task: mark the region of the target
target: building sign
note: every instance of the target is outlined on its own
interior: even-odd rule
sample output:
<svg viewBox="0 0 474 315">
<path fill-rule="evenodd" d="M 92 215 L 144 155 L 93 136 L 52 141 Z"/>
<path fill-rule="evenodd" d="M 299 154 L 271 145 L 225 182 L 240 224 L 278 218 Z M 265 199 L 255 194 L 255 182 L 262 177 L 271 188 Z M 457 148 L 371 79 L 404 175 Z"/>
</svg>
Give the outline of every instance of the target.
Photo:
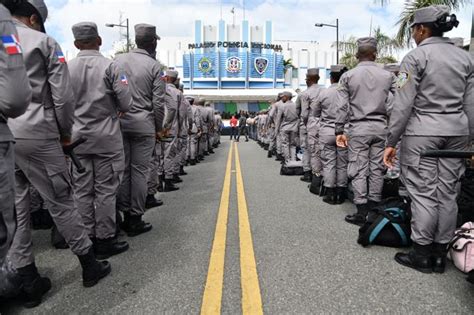
<svg viewBox="0 0 474 315">
<path fill-rule="evenodd" d="M 195 49 L 226 48 L 241 48 L 264 49 L 270 49 L 280 53 L 283 49 L 281 45 L 277 44 L 268 44 L 253 42 L 250 43 L 246 42 L 238 42 L 220 41 L 218 42 L 210 42 L 198 43 L 188 44 L 188 49 L 193 50 L 191 49 Z"/>
<path fill-rule="evenodd" d="M 267 58 L 261 57 L 259 57 L 254 59 L 254 67 L 258 74 L 263 75 L 267 69 L 269 64 L 269 60 Z"/>
<path fill-rule="evenodd" d="M 199 61 L 198 63 L 198 67 L 199 71 L 200 71 L 205 74 L 209 73 L 212 69 L 212 63 L 210 59 L 206 57 L 202 57 Z"/>
<path fill-rule="evenodd" d="M 229 57 L 226 62 L 226 68 L 227 72 L 232 73 L 237 73 L 241 71 L 242 67 L 242 62 L 240 58 L 233 56 L 234 57 Z"/>
</svg>

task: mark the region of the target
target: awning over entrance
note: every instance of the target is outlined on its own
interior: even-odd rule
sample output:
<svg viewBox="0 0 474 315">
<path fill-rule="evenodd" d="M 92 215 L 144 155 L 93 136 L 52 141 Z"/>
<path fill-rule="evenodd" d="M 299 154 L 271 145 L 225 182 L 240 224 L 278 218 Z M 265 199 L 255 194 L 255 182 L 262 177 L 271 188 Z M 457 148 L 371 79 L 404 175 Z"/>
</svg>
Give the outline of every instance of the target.
<svg viewBox="0 0 474 315">
<path fill-rule="evenodd" d="M 237 102 L 254 102 L 265 101 L 269 102 L 274 101 L 278 93 L 286 91 L 292 92 L 296 97 L 296 91 L 289 89 L 223 89 L 219 90 L 215 89 L 205 90 L 195 90 L 185 90 L 184 92 L 185 96 L 192 96 L 198 98 L 203 98 L 207 101 L 220 102 L 232 101 Z"/>
</svg>

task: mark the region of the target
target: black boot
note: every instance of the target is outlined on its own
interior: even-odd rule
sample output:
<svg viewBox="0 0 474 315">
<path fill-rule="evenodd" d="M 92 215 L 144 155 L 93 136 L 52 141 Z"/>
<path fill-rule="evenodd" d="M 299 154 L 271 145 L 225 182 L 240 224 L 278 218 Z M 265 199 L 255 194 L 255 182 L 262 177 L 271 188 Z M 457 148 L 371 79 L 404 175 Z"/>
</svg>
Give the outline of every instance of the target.
<svg viewBox="0 0 474 315">
<path fill-rule="evenodd" d="M 32 308 L 37 306 L 41 304 L 42 298 L 51 288 L 51 282 L 49 278 L 40 276 L 34 262 L 31 264 L 16 270 L 21 280 L 22 284 L 22 293 L 23 306 L 27 308 Z"/>
<path fill-rule="evenodd" d="M 141 215 L 133 215 L 127 214 L 125 217 L 124 223 L 122 228 L 127 234 L 130 237 L 136 236 L 147 232 L 151 230 L 153 226 L 149 223 L 144 222 Z"/>
<path fill-rule="evenodd" d="M 345 201 L 347 197 L 347 188 L 345 187 L 337 187 L 336 190 L 336 204 L 343 204 Z"/>
<path fill-rule="evenodd" d="M 196 165 L 196 160 L 195 159 L 191 159 L 190 161 L 190 165 L 192 166 Z"/>
<path fill-rule="evenodd" d="M 109 261 L 100 261 L 102 262 L 97 261 L 94 252 L 93 248 L 91 247 L 87 254 L 83 255 L 78 255 L 79 260 L 82 267 L 83 287 L 91 287 L 97 284 L 99 280 L 107 276 L 111 271 L 111 267 Z"/>
<path fill-rule="evenodd" d="M 355 206 L 357 206 L 357 213 L 350 215 L 346 215 L 345 220 L 346 222 L 360 226 L 364 225 L 366 221 L 366 219 L 368 212 L 367 204 L 360 204 Z"/>
<path fill-rule="evenodd" d="M 165 179 L 164 192 L 169 192 L 179 190 L 179 187 L 175 186 L 172 180 L 170 179 Z"/>
<path fill-rule="evenodd" d="M 312 179 L 312 172 L 310 171 L 305 171 L 304 174 L 304 176 L 300 178 L 301 181 L 311 183 Z"/>
<path fill-rule="evenodd" d="M 174 174 L 172 180 L 173 183 L 180 183 L 184 181 L 179 177 L 179 175 L 178 174 Z"/>
<path fill-rule="evenodd" d="M 180 166 L 180 170 L 179 174 L 180 176 L 184 176 L 188 174 L 184 171 L 184 166 Z"/>
<path fill-rule="evenodd" d="M 272 158 L 273 154 L 273 153 L 270 149 L 267 154 L 268 159 L 269 158 Z"/>
<path fill-rule="evenodd" d="M 31 215 L 32 229 L 35 230 L 46 230 L 51 229 L 54 223 L 48 210 L 46 209 L 39 209 L 39 210 L 32 212 Z"/>
<path fill-rule="evenodd" d="M 326 194 L 323 199 L 323 202 L 333 205 L 337 204 L 336 203 L 336 192 L 335 188 L 326 188 Z"/>
<path fill-rule="evenodd" d="M 284 157 L 280 154 L 277 153 L 276 157 L 276 161 L 284 161 Z"/>
<path fill-rule="evenodd" d="M 51 230 L 51 242 L 53 246 L 57 249 L 65 249 L 69 248 L 69 247 L 66 241 L 62 235 L 59 232 L 55 224 L 53 227 Z"/>
<path fill-rule="evenodd" d="M 161 200 L 157 200 L 153 194 L 148 194 L 146 198 L 145 208 L 148 209 L 158 207 L 163 205 L 163 201 Z"/>
<path fill-rule="evenodd" d="M 204 159 L 204 155 L 199 155 L 198 157 L 198 161 L 203 161 Z"/>
<path fill-rule="evenodd" d="M 213 149 L 209 149 L 208 152 L 210 154 L 214 154 L 215 153 Z"/>
<path fill-rule="evenodd" d="M 433 271 L 436 273 L 444 273 L 446 265 L 447 256 L 448 248 L 448 244 L 433 243 L 432 260 L 433 267 Z"/>
<path fill-rule="evenodd" d="M 163 192 L 164 190 L 164 175 L 159 175 L 158 190 L 158 192 Z"/>
<path fill-rule="evenodd" d="M 408 253 L 397 253 L 394 258 L 396 262 L 402 265 L 419 271 L 425 273 L 430 273 L 433 271 L 432 256 L 432 245 L 420 245 L 416 243 L 413 243 L 413 250 Z"/>
<path fill-rule="evenodd" d="M 208 151 L 204 151 L 203 155 L 205 156 L 209 156 L 209 152 Z"/>
<path fill-rule="evenodd" d="M 115 236 L 111 238 L 103 239 L 96 239 L 94 249 L 95 254 L 98 260 L 103 260 L 115 255 L 125 252 L 129 249 L 129 244 L 125 241 L 119 241 Z"/>
<path fill-rule="evenodd" d="M 321 190 L 322 178 L 322 176 L 318 176 L 313 174 L 312 177 L 311 183 L 309 186 L 309 188 L 310 192 L 316 195 L 319 195 Z"/>
</svg>

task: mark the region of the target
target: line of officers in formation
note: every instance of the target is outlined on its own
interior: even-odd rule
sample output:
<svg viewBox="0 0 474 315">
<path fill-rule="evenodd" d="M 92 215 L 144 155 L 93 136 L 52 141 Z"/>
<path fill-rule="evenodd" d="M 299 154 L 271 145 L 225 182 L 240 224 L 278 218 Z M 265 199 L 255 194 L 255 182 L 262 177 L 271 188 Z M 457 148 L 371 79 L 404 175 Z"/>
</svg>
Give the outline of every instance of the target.
<svg viewBox="0 0 474 315">
<path fill-rule="evenodd" d="M 157 191 L 176 191 L 186 164 L 195 165 L 219 146 L 222 120 L 207 101 L 184 97 L 177 72 L 171 70 L 163 73 L 163 66 L 155 59 L 158 37 L 155 26 L 144 24 L 135 25 L 135 41 L 138 48 L 111 61 L 98 52 L 102 42 L 95 22 L 76 23 L 72 28 L 76 46 L 81 52 L 67 64 L 60 47 L 55 40 L 46 34 L 44 26 L 48 13 L 44 0 L 2 0 L 0 7 L 0 90 L 0 239 L 0 296 L 17 296 L 26 308 L 40 305 L 43 296 L 51 287 L 51 281 L 38 273 L 32 249 L 31 206 L 31 186 L 35 189 L 44 202 L 64 243 L 80 260 L 84 287 L 91 287 L 111 272 L 111 265 L 104 259 L 123 252 L 129 248 L 128 242 L 118 240 L 119 227 L 130 237 L 150 231 L 153 226 L 142 219 L 145 209 L 162 205 L 161 200 L 155 198 Z M 62 149 L 83 138 L 87 140 L 74 150 L 85 171 L 72 167 Z"/>
<path fill-rule="evenodd" d="M 411 202 L 413 250 L 408 253 L 396 253 L 395 260 L 400 264 L 424 272 L 444 272 L 446 261 L 447 246 L 453 236 L 456 225 L 457 211 L 457 185 L 465 169 L 465 161 L 461 159 L 444 159 L 425 157 L 421 153 L 428 150 L 467 150 L 474 135 L 474 91 L 473 60 L 471 55 L 442 34 L 459 25 L 455 15 L 449 13 L 449 7 L 438 5 L 416 10 L 411 27 L 412 36 L 418 47 L 407 54 L 400 66 L 394 64 L 386 65 L 384 69 L 376 64 L 377 43 L 374 38 L 367 37 L 358 39 L 358 66 L 348 71 L 344 65 L 333 65 L 330 70 L 331 85 L 326 89 L 318 85 L 319 77 L 318 69 L 309 69 L 306 78 L 308 89 L 298 95 L 296 103 L 292 103 L 292 92 L 280 93 L 276 102 L 266 111 L 259 113 L 255 121 L 258 132 L 258 139 L 268 150 L 268 158 L 275 154 L 287 166 L 296 165 L 297 146 L 303 149 L 302 165 L 304 169 L 303 181 L 312 182 L 312 187 L 319 187 L 322 181 L 327 193 L 322 201 L 332 204 L 342 204 L 347 197 L 348 178 L 352 181 L 356 213 L 346 216 L 345 221 L 361 226 L 365 223 L 369 210 L 381 202 L 385 171 L 400 167 L 403 182 Z"/>
</svg>

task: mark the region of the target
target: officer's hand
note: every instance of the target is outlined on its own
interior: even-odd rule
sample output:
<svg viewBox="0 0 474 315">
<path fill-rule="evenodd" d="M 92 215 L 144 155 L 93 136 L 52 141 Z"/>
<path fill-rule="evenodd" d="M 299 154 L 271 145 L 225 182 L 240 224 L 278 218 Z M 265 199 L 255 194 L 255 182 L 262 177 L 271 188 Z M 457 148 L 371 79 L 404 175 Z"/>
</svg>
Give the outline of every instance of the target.
<svg viewBox="0 0 474 315">
<path fill-rule="evenodd" d="M 389 169 L 393 168 L 395 159 L 396 157 L 396 149 L 392 147 L 388 147 L 385 149 L 384 156 L 384 163 Z"/>
<path fill-rule="evenodd" d="M 120 112 L 120 110 L 117 114 L 117 115 L 119 118 L 123 118 L 125 114 L 125 112 Z"/>
<path fill-rule="evenodd" d="M 340 147 L 344 148 L 348 146 L 348 141 L 346 135 L 338 135 L 336 138 L 336 143 L 338 147 Z"/>
</svg>

